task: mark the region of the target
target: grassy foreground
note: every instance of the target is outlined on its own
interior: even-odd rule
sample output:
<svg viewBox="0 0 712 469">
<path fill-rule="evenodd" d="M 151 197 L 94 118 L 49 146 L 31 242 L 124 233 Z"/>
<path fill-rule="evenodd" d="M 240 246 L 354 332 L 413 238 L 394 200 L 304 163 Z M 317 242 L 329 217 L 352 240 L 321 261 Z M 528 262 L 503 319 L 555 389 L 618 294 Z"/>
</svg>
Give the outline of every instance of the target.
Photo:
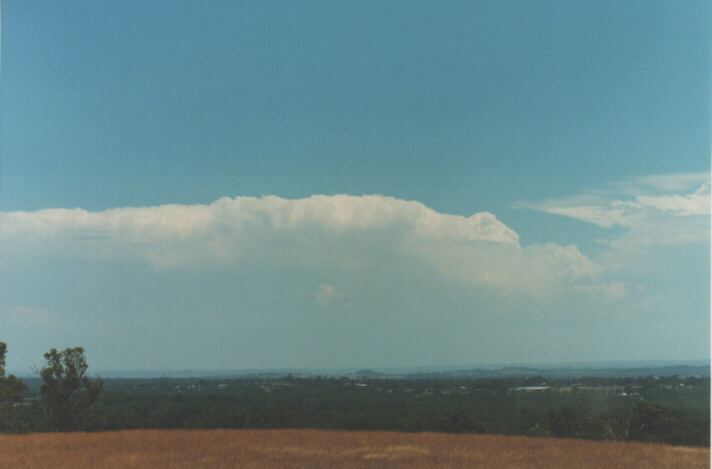
<svg viewBox="0 0 712 469">
<path fill-rule="evenodd" d="M 606 468 L 687 469 L 709 467 L 710 448 L 677 447 L 659 444 L 629 443 L 500 436 L 421 433 L 357 432 L 305 430 L 134 430 L 121 432 L 10 435 L 0 435 L 0 460 L 4 468 L 147 468 L 270 468 L 274 467 L 303 468 L 466 468 Z"/>
</svg>

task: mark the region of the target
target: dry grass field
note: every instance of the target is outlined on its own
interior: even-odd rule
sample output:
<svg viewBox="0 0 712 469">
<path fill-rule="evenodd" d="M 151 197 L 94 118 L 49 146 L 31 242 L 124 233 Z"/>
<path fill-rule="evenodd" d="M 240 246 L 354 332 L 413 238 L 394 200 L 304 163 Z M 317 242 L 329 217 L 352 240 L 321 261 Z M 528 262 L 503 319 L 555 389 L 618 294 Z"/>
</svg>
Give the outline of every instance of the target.
<svg viewBox="0 0 712 469">
<path fill-rule="evenodd" d="M 3 468 L 53 469 L 100 468 L 202 468 L 440 468 L 605 468 L 688 469 L 709 467 L 710 449 L 679 447 L 658 444 L 626 443 L 479 435 L 427 434 L 301 430 L 208 430 L 196 431 L 164 430 L 137 430 L 106 433 L 85 433 L 6 435 L 0 436 L 0 463 Z"/>
</svg>

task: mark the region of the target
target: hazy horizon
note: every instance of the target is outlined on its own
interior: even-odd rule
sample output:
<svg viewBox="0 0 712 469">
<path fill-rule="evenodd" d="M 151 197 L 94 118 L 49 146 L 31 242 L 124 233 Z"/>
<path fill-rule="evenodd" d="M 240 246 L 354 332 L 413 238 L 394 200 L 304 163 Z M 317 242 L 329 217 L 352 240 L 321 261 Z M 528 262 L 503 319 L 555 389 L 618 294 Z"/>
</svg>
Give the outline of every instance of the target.
<svg viewBox="0 0 712 469">
<path fill-rule="evenodd" d="M 39 367 L 48 349 L 84 346 L 90 370 L 136 370 L 444 367 L 467 363 L 525 363 L 710 360 L 710 24 L 712 8 L 708 2 L 536 2 L 390 2 L 386 4 L 298 2 L 150 2 L 2 1 L 2 112 L 0 124 L 0 310 L 9 371 Z"/>
<path fill-rule="evenodd" d="M 87 372 L 89 376 L 99 376 L 103 378 L 152 378 L 156 377 L 177 378 L 198 378 L 202 377 L 247 376 L 254 374 L 276 374 L 303 373 L 311 375 L 328 374 L 341 375 L 354 373 L 360 371 L 372 371 L 383 374 L 401 375 L 425 372 L 445 372 L 479 370 L 501 370 L 511 368 L 528 368 L 544 370 L 571 369 L 590 369 L 594 370 L 609 369 L 646 369 L 683 366 L 710 366 L 710 359 L 678 360 L 643 360 L 621 361 L 583 362 L 516 363 L 465 364 L 461 365 L 384 367 L 371 367 L 367 366 L 353 367 L 320 368 L 306 367 L 282 368 L 204 369 L 127 369 L 123 370 L 109 369 L 94 369 L 90 368 Z M 40 378 L 33 370 L 7 370 L 7 374 L 13 374 L 21 378 L 33 377 Z"/>
</svg>

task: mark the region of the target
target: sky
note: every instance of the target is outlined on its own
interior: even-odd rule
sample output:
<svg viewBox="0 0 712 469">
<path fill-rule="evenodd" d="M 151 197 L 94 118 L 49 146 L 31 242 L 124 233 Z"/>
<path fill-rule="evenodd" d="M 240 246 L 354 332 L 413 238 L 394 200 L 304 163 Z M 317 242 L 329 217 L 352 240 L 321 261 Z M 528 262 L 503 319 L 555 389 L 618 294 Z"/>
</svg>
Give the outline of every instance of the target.
<svg viewBox="0 0 712 469">
<path fill-rule="evenodd" d="M 5 0 L 2 5 L 2 71 L 0 119 L 0 317 L 10 371 L 42 366 L 42 354 L 52 347 L 84 346 L 91 370 L 140 370 L 388 367 L 710 358 L 710 84 L 712 8 L 708 2 L 627 1 L 329 2 L 303 1 L 65 1 Z"/>
</svg>

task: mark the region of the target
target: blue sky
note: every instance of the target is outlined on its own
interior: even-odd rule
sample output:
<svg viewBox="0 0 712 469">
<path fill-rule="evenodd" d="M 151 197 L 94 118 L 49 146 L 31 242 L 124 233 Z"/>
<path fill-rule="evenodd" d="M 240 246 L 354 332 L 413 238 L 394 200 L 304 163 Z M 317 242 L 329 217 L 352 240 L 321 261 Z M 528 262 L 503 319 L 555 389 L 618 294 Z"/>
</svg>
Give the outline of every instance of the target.
<svg viewBox="0 0 712 469">
<path fill-rule="evenodd" d="M 0 208 L 0 306 L 7 314 L 10 369 L 35 365 L 50 346 L 84 345 L 98 368 L 115 369 L 203 367 L 376 366 L 607 359 L 708 358 L 709 352 L 710 5 L 704 2 L 443 2 L 253 2 L 71 1 L 57 2 L 3 1 Z M 183 344 L 204 352 L 181 357 Z"/>
</svg>

